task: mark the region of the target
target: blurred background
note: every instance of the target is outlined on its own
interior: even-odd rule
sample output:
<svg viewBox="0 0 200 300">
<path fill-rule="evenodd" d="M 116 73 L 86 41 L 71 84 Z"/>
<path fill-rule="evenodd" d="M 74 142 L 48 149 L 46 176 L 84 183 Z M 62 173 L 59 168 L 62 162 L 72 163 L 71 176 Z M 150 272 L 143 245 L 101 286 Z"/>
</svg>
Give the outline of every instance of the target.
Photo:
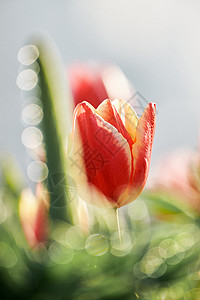
<svg viewBox="0 0 200 300">
<path fill-rule="evenodd" d="M 143 0 L 64 0 L 22 1 L 0 0 L 0 89 L 1 93 L 0 128 L 0 160 L 3 151 L 13 153 L 15 157 L 1 160 L 0 204 L 0 299 L 66 299 L 81 300 L 95 299 L 194 300 L 200 300 L 200 122 L 200 87 L 199 83 L 200 73 L 200 2 L 196 0 L 147 1 Z M 94 207 L 81 200 L 66 164 L 65 143 L 71 112 L 69 107 L 70 97 L 65 96 L 65 80 L 62 76 L 62 66 L 68 71 L 72 63 L 93 61 L 119 66 L 132 84 L 139 95 L 148 101 L 157 103 L 157 126 L 150 174 L 156 176 L 137 200 L 119 210 L 116 217 L 114 210 Z M 29 50 L 36 48 L 34 60 L 27 65 L 21 61 L 29 43 L 34 43 L 33 35 L 35 35 L 37 48 L 28 46 Z M 22 88 L 20 81 L 26 73 L 27 84 L 31 84 L 30 72 L 36 74 L 35 89 Z M 40 114 L 33 115 L 37 122 L 29 116 L 30 106 L 26 103 L 36 103 Z M 47 35 L 51 37 L 59 51 L 63 61 L 61 65 L 52 43 L 44 39 Z M 163 159 L 156 173 L 157 161 L 166 154 L 170 155 L 167 159 Z M 24 178 L 14 162 L 18 162 L 25 174 Z M 33 172 L 36 165 L 41 167 L 41 173 Z M 35 140 L 33 133 L 28 140 L 27 132 L 35 132 Z M 43 41 L 39 40 L 39 33 L 43 33 Z M 25 124 L 39 126 L 25 128 Z M 178 148 L 174 155 L 169 154 Z M 29 178 L 28 186 L 24 181 Z M 41 144 L 43 136 L 45 143 Z"/>
<path fill-rule="evenodd" d="M 177 147 L 197 147 L 198 142 L 200 102 L 200 87 L 199 83 L 200 73 L 200 43 L 199 39 L 200 21 L 199 15 L 200 9 L 200 4 L 198 0 L 187 1 L 175 0 L 163 1 L 153 0 L 148 2 L 143 0 L 100 0 L 68 0 L 52 1 L 46 0 L 24 1 L 0 0 L 0 58 L 1 62 L 0 75 L 1 104 L 0 119 L 0 144 L 1 150 L 12 151 L 25 171 L 26 166 L 24 146 L 21 142 L 21 135 L 24 128 L 20 120 L 23 102 L 20 96 L 20 91 L 16 84 L 16 79 L 20 65 L 17 59 L 18 50 L 24 45 L 31 34 L 40 31 L 44 31 L 50 34 L 59 50 L 66 66 L 78 60 L 85 60 L 92 59 L 119 65 L 138 91 L 150 102 L 156 102 L 158 106 L 158 116 L 156 134 L 152 162 L 153 166 L 159 156 Z"/>
</svg>

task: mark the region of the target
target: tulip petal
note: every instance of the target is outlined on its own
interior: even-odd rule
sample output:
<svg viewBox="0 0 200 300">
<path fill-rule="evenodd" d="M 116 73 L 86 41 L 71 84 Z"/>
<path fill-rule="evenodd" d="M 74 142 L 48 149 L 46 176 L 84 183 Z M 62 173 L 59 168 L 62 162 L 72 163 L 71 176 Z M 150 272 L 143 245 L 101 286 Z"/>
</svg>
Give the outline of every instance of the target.
<svg viewBox="0 0 200 300">
<path fill-rule="evenodd" d="M 129 103 L 124 100 L 123 100 L 116 99 L 112 101 L 113 106 L 117 109 L 118 113 L 124 124 L 127 130 L 133 141 L 134 142 L 135 142 L 136 132 L 136 130 L 138 122 L 138 118 L 136 113 Z"/>
<path fill-rule="evenodd" d="M 152 149 L 153 140 L 155 131 L 156 110 L 156 106 L 154 103 L 150 103 L 145 109 L 141 117 L 138 122 L 136 130 L 136 141 L 132 147 L 133 161 L 134 159 L 133 166 L 133 174 L 131 182 L 130 187 L 126 193 L 126 197 L 124 194 L 119 200 L 118 203 L 118 207 L 125 205 L 133 201 L 139 196 L 143 189 L 145 185 L 148 176 Z"/>
<path fill-rule="evenodd" d="M 131 148 L 133 144 L 133 141 L 126 128 L 117 110 L 110 100 L 108 99 L 106 99 L 99 105 L 96 111 L 104 120 L 114 126 L 118 131 L 118 132 L 122 134 L 123 136 L 128 142 Z"/>
<path fill-rule="evenodd" d="M 38 183 L 36 187 L 36 197 L 38 202 L 38 206 L 37 213 L 35 216 L 34 232 L 35 236 L 36 239 L 38 243 L 46 241 L 48 236 L 48 220 L 49 200 L 49 194 L 47 190 L 45 189 L 41 183 Z"/>
<path fill-rule="evenodd" d="M 101 76 L 101 72 L 90 66 L 86 64 L 77 64 L 72 67 L 69 71 L 69 77 L 70 85 L 72 88 L 72 92 L 75 104 L 76 105 L 85 100 L 93 104 L 94 107 L 97 107 L 101 102 L 102 101 L 108 97 L 108 95 L 104 85 L 103 80 Z"/>
<path fill-rule="evenodd" d="M 74 118 L 74 124 L 75 132 L 78 124 L 82 143 L 84 161 L 88 182 L 93 185 L 112 202 L 112 201 L 116 202 L 119 196 L 126 188 L 130 181 L 132 166 L 132 160 L 130 147 L 126 139 L 119 133 L 117 129 L 107 122 L 100 116 L 97 114 L 95 109 L 87 102 L 83 102 L 76 107 Z"/>
</svg>

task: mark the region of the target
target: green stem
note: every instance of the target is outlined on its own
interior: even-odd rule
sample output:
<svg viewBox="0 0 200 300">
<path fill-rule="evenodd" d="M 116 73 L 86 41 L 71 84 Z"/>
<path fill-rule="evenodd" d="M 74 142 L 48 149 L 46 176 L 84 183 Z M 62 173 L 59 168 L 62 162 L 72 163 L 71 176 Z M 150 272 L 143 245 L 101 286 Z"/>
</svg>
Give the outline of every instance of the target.
<svg viewBox="0 0 200 300">
<path fill-rule="evenodd" d="M 119 237 L 120 245 L 121 247 L 122 244 L 121 231 L 119 217 L 119 208 L 116 208 L 116 213 L 117 225 Z"/>
</svg>

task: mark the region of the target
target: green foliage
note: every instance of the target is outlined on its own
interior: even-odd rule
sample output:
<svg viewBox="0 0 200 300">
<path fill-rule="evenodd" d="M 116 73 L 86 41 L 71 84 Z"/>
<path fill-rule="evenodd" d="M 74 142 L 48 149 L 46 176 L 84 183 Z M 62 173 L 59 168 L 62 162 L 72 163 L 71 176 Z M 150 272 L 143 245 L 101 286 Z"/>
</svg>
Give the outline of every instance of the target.
<svg viewBox="0 0 200 300">
<path fill-rule="evenodd" d="M 185 294 L 192 290 L 197 293 L 200 279 L 199 274 L 200 261 L 199 257 L 200 241 L 200 229 L 197 219 L 180 212 L 173 207 L 173 219 L 162 219 L 160 213 L 156 215 L 150 206 L 147 211 L 148 200 L 138 200 L 126 207 L 121 214 L 121 221 L 126 221 L 122 227 L 122 248 L 117 244 L 113 244 L 113 236 L 117 229 L 107 224 L 107 231 L 105 223 L 93 225 L 89 233 L 73 230 L 77 227 L 70 225 L 64 221 L 53 223 L 49 244 L 33 250 L 28 247 L 23 235 L 18 218 L 16 205 L 13 205 L 16 199 L 9 188 L 3 189 L 3 191 L 1 200 L 6 207 L 7 215 L 0 228 L 0 286 L 1 299 L 139 299 L 163 299 L 164 295 L 168 299 L 183 299 Z M 95 250 L 91 253 L 86 246 L 86 242 L 93 233 L 104 235 L 108 243 L 107 249 L 101 250 L 101 244 L 96 244 L 100 249 L 97 256 Z M 123 231 L 129 236 L 131 241 L 131 249 L 128 245 L 127 241 L 123 242 Z M 147 192 L 146 197 L 153 199 L 153 194 Z M 154 203 L 159 202 L 157 196 Z M 98 233 L 94 228 L 98 225 Z M 101 219 L 105 218 L 102 213 Z M 158 203 L 157 212 L 160 206 Z M 69 234 L 70 229 L 73 234 Z"/>
</svg>

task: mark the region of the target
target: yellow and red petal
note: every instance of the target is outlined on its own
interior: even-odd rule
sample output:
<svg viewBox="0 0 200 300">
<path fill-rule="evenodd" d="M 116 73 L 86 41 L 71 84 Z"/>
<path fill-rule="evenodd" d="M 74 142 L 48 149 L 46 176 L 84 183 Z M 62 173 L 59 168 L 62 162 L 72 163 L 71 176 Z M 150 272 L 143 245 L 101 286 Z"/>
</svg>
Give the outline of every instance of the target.
<svg viewBox="0 0 200 300">
<path fill-rule="evenodd" d="M 123 136 L 128 142 L 131 148 L 133 144 L 133 141 L 124 124 L 117 110 L 113 104 L 112 104 L 111 100 L 107 99 L 106 99 L 99 105 L 96 111 L 105 121 L 109 123 L 117 129 L 119 133 L 121 133 Z"/>
<path fill-rule="evenodd" d="M 119 196 L 127 187 L 130 181 L 132 166 L 132 157 L 129 144 L 122 134 L 120 134 L 116 128 L 102 118 L 91 105 L 89 105 L 86 101 L 77 106 L 75 113 L 74 125 L 75 131 L 78 124 L 78 126 L 82 142 L 82 148 L 85 168 L 87 175 L 88 182 L 95 186 L 99 191 L 109 199 L 117 201 Z"/>
<path fill-rule="evenodd" d="M 136 130 L 138 122 L 138 118 L 137 115 L 135 111 L 127 101 L 119 99 L 116 99 L 112 101 L 113 106 L 115 107 L 118 112 L 119 115 L 125 126 L 127 131 L 131 137 L 133 141 L 134 142 L 135 142 L 136 134 Z"/>
<path fill-rule="evenodd" d="M 134 144 L 132 148 L 133 160 L 133 175 L 130 183 L 130 187 L 125 195 L 119 199 L 118 203 L 118 207 L 125 205 L 133 201 L 139 196 L 143 189 L 145 185 L 148 176 L 150 165 L 151 156 L 153 140 L 155 131 L 156 117 L 156 106 L 154 103 L 150 103 L 145 109 L 141 117 L 138 122 L 136 130 L 136 139 Z"/>
</svg>

